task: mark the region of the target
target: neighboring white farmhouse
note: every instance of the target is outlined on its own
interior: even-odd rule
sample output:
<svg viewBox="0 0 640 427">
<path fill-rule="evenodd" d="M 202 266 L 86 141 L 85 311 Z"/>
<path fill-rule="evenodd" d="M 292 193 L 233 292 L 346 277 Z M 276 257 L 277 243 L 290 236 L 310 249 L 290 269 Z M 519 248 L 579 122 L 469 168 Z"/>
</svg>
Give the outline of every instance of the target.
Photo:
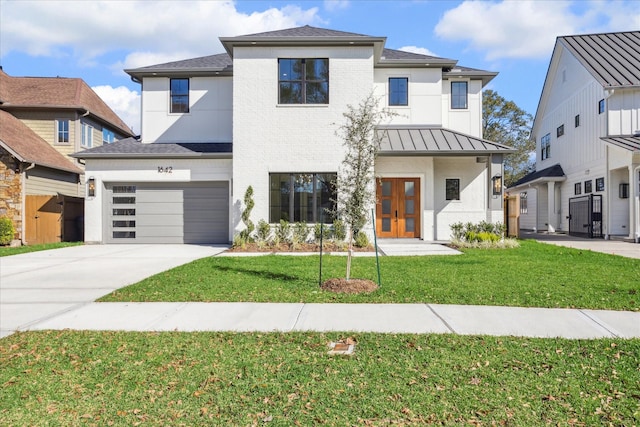
<svg viewBox="0 0 640 427">
<path fill-rule="evenodd" d="M 230 242 L 243 225 L 240 219 L 243 195 L 249 185 L 254 189 L 253 221 L 331 222 L 325 210 L 331 206 L 334 193 L 332 185 L 344 156 L 344 147 L 334 131 L 344 122 L 343 113 L 373 93 L 381 98 L 381 106 L 399 113 L 382 131 L 385 137 L 375 167 L 378 190 L 376 225 L 379 236 L 445 240 L 450 239 L 450 224 L 458 221 L 499 221 L 503 220 L 501 191 L 502 159 L 511 148 L 482 139 L 482 89 L 497 73 L 457 66 L 457 61 L 384 48 L 387 39 L 305 26 L 285 30 L 220 39 L 227 53 L 125 71 L 142 84 L 142 140 L 130 139 L 76 154 L 85 160 L 87 177 L 94 181 L 96 192 L 86 199 L 86 240 L 94 242 L 172 242 L 199 243 Z"/>
<path fill-rule="evenodd" d="M 616 236 L 637 241 L 640 237 L 640 210 L 638 203 L 640 172 L 640 32 L 627 32 L 559 37 L 556 42 L 534 122 L 532 136 L 536 141 L 537 151 L 536 171 L 520 180 L 508 190 L 510 194 L 519 194 L 521 198 L 520 229 L 529 229 L 567 232 L 576 236 L 609 238 Z"/>
</svg>

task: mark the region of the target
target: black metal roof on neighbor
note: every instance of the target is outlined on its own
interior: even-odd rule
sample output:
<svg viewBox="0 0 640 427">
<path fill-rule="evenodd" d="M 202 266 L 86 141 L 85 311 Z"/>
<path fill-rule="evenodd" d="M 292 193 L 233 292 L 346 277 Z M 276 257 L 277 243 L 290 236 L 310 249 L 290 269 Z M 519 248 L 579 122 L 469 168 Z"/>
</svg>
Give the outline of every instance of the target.
<svg viewBox="0 0 640 427">
<path fill-rule="evenodd" d="M 626 149 L 632 151 L 640 151 L 640 136 L 627 136 L 611 136 L 599 138 L 603 141 Z"/>
<path fill-rule="evenodd" d="M 543 178 L 558 178 L 565 177 L 564 172 L 560 164 L 556 164 L 552 166 L 539 171 L 535 171 L 525 176 L 513 184 L 511 188 L 515 187 Z"/>
<path fill-rule="evenodd" d="M 379 155 L 393 155 L 397 156 L 404 155 L 412 156 L 419 155 L 451 155 L 455 154 L 470 155 L 477 155 L 497 153 L 507 154 L 515 151 L 512 148 L 501 144 L 464 134 L 440 127 L 420 126 L 381 126 L 377 130 L 381 142 L 379 151 Z"/>
<path fill-rule="evenodd" d="M 604 88 L 614 88 L 640 86 L 640 31 L 632 31 L 630 32 L 622 32 L 558 37 L 558 41 L 564 45 L 583 65 Z"/>
<path fill-rule="evenodd" d="M 127 138 L 113 143 L 100 146 L 72 154 L 72 157 L 84 159 L 103 158 L 160 158 L 164 157 L 171 158 L 177 157 L 196 158 L 231 158 L 232 150 L 232 143 L 142 143 L 134 138 Z"/>
</svg>

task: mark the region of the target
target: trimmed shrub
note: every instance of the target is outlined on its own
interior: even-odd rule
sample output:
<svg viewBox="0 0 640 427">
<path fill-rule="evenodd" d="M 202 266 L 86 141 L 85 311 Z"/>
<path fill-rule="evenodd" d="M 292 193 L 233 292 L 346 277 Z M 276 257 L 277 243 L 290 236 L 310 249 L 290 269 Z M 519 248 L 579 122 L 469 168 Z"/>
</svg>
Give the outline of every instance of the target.
<svg viewBox="0 0 640 427">
<path fill-rule="evenodd" d="M 368 237 L 365 232 L 359 231 L 354 240 L 354 245 L 359 248 L 364 248 L 369 246 L 369 241 Z"/>
<path fill-rule="evenodd" d="M 317 223 L 315 224 L 314 225 L 314 241 L 317 243 L 321 242 L 320 241 L 321 229 L 322 229 L 323 236 L 322 237 L 324 242 L 330 239 L 332 234 L 332 230 L 331 226 L 326 224 Z"/>
<path fill-rule="evenodd" d="M 256 231 L 256 236 L 258 241 L 261 242 L 265 242 L 265 243 L 269 241 L 271 237 L 271 225 L 264 220 L 262 218 L 258 223 Z"/>
<path fill-rule="evenodd" d="M 342 220 L 336 219 L 333 223 L 333 233 L 335 240 L 339 242 L 343 242 L 346 238 L 346 226 Z"/>
<path fill-rule="evenodd" d="M 15 229 L 13 223 L 10 218 L 6 217 L 2 217 L 0 220 L 0 245 L 9 245 L 12 241 L 14 237 L 15 233 Z"/>
</svg>

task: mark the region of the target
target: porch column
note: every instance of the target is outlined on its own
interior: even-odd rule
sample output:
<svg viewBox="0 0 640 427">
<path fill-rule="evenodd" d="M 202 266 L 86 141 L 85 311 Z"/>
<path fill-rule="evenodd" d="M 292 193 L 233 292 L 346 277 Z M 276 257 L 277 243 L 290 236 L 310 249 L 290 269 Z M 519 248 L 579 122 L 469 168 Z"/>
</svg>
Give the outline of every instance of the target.
<svg viewBox="0 0 640 427">
<path fill-rule="evenodd" d="M 547 230 L 551 233 L 555 232 L 558 227 L 558 216 L 556 210 L 556 197 L 555 182 L 550 180 L 547 184 L 548 214 L 547 212 L 548 222 Z"/>
</svg>

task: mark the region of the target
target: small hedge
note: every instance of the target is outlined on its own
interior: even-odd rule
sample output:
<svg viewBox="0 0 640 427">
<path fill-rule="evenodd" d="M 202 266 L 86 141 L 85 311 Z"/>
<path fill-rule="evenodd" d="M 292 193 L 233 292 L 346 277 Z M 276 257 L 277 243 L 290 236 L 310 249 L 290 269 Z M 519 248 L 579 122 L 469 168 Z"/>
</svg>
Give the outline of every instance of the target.
<svg viewBox="0 0 640 427">
<path fill-rule="evenodd" d="M 2 217 L 0 220 L 0 245 L 4 246 L 9 245 L 12 241 L 14 237 L 15 233 L 15 229 L 13 223 L 10 218 L 6 217 Z"/>
<path fill-rule="evenodd" d="M 465 224 L 461 222 L 455 223 L 451 225 L 452 237 L 452 245 L 459 247 L 482 248 L 510 248 L 519 246 L 518 242 L 514 239 L 504 238 L 505 226 L 500 223 L 490 223 L 483 221 L 476 224 L 470 222 Z"/>
</svg>

